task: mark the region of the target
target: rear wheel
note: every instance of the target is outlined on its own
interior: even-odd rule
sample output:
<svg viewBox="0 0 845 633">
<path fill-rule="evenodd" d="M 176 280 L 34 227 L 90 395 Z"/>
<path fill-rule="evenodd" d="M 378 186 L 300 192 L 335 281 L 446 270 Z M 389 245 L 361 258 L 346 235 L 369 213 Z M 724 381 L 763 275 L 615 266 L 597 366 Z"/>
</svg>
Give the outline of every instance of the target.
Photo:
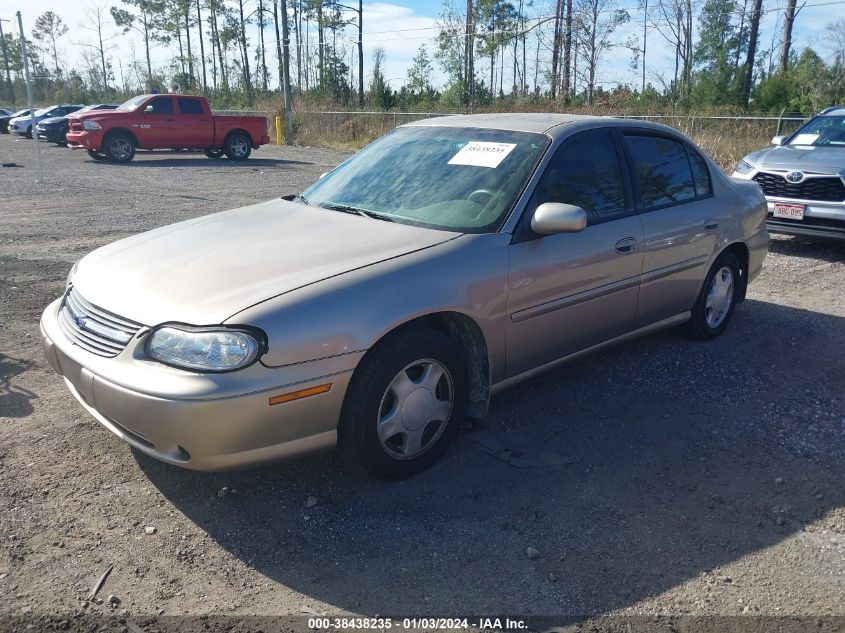
<svg viewBox="0 0 845 633">
<path fill-rule="evenodd" d="M 731 318 L 740 294 L 742 270 L 738 259 L 732 252 L 725 252 L 718 257 L 707 274 L 699 296 L 693 308 L 690 320 L 686 325 L 686 330 L 691 336 L 700 340 L 709 340 L 721 335 L 726 328 Z"/>
<path fill-rule="evenodd" d="M 134 157 L 135 153 L 135 144 L 133 139 L 127 135 L 122 133 L 116 133 L 109 136 L 104 143 L 104 147 L 105 153 L 109 160 L 113 162 L 123 163 L 131 161 Z"/>
<path fill-rule="evenodd" d="M 207 149 L 203 150 L 204 155 L 208 157 L 213 159 L 217 159 L 221 158 L 225 154 L 223 149 L 216 148 L 214 149 Z"/>
<path fill-rule="evenodd" d="M 97 161 L 103 161 L 107 160 L 107 156 L 92 149 L 87 149 L 88 156 Z"/>
<path fill-rule="evenodd" d="M 224 144 L 224 151 L 227 157 L 231 160 L 245 160 L 251 155 L 251 142 L 245 133 L 235 132 L 228 136 Z"/>
<path fill-rule="evenodd" d="M 395 334 L 382 342 L 362 361 L 349 386 L 341 415 L 340 430 L 340 449 L 372 473 L 383 479 L 400 479 L 408 477 L 432 465 L 440 458 L 457 435 L 467 407 L 467 374 L 465 364 L 449 339 L 441 333 L 428 330 L 418 330 Z"/>
</svg>

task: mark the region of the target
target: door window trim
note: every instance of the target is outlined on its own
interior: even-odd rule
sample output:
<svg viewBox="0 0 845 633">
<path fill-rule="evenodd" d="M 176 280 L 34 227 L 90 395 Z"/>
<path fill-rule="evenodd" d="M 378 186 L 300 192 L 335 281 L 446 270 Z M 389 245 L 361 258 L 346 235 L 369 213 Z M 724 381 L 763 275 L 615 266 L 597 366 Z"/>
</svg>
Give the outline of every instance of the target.
<svg viewBox="0 0 845 633">
<path fill-rule="evenodd" d="M 708 199 L 714 197 L 713 184 L 713 179 L 708 162 L 701 153 L 693 147 L 687 139 L 675 135 L 670 132 L 648 128 L 641 128 L 633 126 L 616 127 L 618 140 L 622 145 L 627 167 L 634 193 L 636 212 L 640 214 L 662 210 Z M 643 205 L 642 194 L 637 173 L 636 164 L 626 139 L 628 135 L 635 136 L 647 136 L 661 138 L 681 144 L 684 148 L 695 196 L 678 202 L 673 202 L 647 207 Z M 705 167 L 709 183 L 709 192 L 705 195 L 698 195 L 695 185 L 695 178 L 690 157 L 690 151 L 697 151 L 701 157 Z"/>
<path fill-rule="evenodd" d="M 581 135 L 600 131 L 609 135 L 615 150 L 618 165 L 622 179 L 625 195 L 625 210 L 623 215 L 598 221 L 587 225 L 583 231 L 587 231 L 592 227 L 632 217 L 638 214 L 632 179 L 624 151 L 624 147 L 615 131 L 617 126 L 607 125 L 580 130 L 564 138 L 558 143 L 548 148 L 549 159 L 537 167 L 540 173 L 528 195 L 520 217 L 513 231 L 512 244 L 553 236 L 537 234 L 530 227 L 530 215 L 534 212 L 531 202 L 536 192 L 547 172 L 551 167 L 558 153 L 567 143 Z"/>
</svg>

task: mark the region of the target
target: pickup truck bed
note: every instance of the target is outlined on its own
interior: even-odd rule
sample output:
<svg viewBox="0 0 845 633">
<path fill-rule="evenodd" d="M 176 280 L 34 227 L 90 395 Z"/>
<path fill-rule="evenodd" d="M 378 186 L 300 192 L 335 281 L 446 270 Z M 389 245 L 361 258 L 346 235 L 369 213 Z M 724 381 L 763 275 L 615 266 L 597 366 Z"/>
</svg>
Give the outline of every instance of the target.
<svg viewBox="0 0 845 633">
<path fill-rule="evenodd" d="M 250 156 L 251 150 L 269 142 L 266 118 L 262 116 L 227 116 L 213 115 L 205 98 L 200 96 L 180 95 L 141 95 L 126 102 L 114 111 L 94 111 L 69 117 L 68 146 L 74 149 L 85 149 L 93 159 L 117 162 L 130 162 L 138 149 L 203 150 L 211 159 L 225 156 L 232 160 L 244 160 Z"/>
</svg>

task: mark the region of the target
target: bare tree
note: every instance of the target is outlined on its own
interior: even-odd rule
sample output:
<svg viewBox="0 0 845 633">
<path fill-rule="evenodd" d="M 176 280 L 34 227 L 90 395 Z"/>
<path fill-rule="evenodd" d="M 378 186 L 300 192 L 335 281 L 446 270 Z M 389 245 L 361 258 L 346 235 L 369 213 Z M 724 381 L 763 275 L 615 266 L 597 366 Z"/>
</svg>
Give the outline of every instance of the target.
<svg viewBox="0 0 845 633">
<path fill-rule="evenodd" d="M 754 0 L 753 9 L 750 22 L 747 54 L 745 66 L 743 86 L 740 95 L 740 105 L 746 108 L 748 107 L 755 63 L 759 30 L 759 26 L 762 9 L 762 0 Z"/>
<path fill-rule="evenodd" d="M 779 67 L 779 71 L 784 73 L 788 71 L 789 55 L 792 44 L 792 33 L 794 22 L 799 12 L 803 8 L 804 4 L 799 8 L 797 8 L 797 0 L 787 0 L 787 5 L 784 12 L 784 18 L 783 33 L 781 45 L 781 51 Z"/>
<path fill-rule="evenodd" d="M 96 53 L 100 66 L 102 86 L 103 90 L 108 91 L 110 87 L 109 83 L 110 75 L 106 58 L 106 53 L 115 46 L 107 44 L 116 37 L 116 35 L 106 36 L 105 31 L 106 26 L 105 17 L 108 13 L 105 5 L 95 3 L 90 5 L 85 9 L 84 16 L 84 21 L 79 25 L 83 29 L 91 32 L 96 35 L 96 43 L 92 44 L 84 42 L 79 44 Z"/>
<path fill-rule="evenodd" d="M 577 6 L 579 38 L 581 43 L 580 53 L 584 63 L 583 71 L 587 86 L 587 102 L 592 106 L 595 92 L 597 69 L 602 54 L 614 45 L 611 39 L 612 35 L 617 28 L 630 20 L 630 16 L 626 10 L 613 8 L 614 0 L 578 0 Z"/>
</svg>

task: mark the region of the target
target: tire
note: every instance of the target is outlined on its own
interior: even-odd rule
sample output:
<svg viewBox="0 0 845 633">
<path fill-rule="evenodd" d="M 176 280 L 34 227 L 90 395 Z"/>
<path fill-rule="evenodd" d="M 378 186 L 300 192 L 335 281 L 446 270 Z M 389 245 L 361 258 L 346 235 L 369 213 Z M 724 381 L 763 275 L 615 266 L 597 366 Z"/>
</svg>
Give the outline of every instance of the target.
<svg viewBox="0 0 845 633">
<path fill-rule="evenodd" d="M 722 334 L 727 327 L 741 294 L 742 269 L 738 259 L 732 252 L 725 252 L 718 256 L 708 272 L 699 295 L 693 308 L 691 317 L 685 326 L 688 334 L 693 338 L 700 340 L 711 340 Z"/>
<path fill-rule="evenodd" d="M 251 155 L 251 140 L 245 133 L 239 132 L 234 132 L 227 137 L 224 143 L 224 152 L 228 159 L 233 160 L 245 160 Z"/>
<path fill-rule="evenodd" d="M 111 134 L 105 139 L 103 149 L 106 156 L 111 162 L 122 163 L 130 162 L 134 157 L 136 149 L 134 140 L 126 134 L 120 132 Z"/>
<path fill-rule="evenodd" d="M 370 351 L 356 370 L 348 388 L 341 414 L 339 429 L 339 446 L 341 453 L 378 478 L 390 480 L 403 479 L 422 471 L 438 461 L 457 436 L 467 408 L 468 379 L 465 363 L 449 339 L 441 333 L 430 330 L 414 330 L 391 335 Z"/>
<path fill-rule="evenodd" d="M 204 155 L 209 158 L 216 159 L 220 159 L 225 154 L 223 149 L 216 148 L 214 149 L 207 149 L 203 150 Z"/>
<path fill-rule="evenodd" d="M 28 127 L 24 135 L 26 138 L 31 139 L 32 137 L 32 126 Z"/>
<path fill-rule="evenodd" d="M 97 161 L 103 161 L 107 160 L 107 156 L 94 150 L 88 149 L 87 154 L 93 159 Z"/>
</svg>

